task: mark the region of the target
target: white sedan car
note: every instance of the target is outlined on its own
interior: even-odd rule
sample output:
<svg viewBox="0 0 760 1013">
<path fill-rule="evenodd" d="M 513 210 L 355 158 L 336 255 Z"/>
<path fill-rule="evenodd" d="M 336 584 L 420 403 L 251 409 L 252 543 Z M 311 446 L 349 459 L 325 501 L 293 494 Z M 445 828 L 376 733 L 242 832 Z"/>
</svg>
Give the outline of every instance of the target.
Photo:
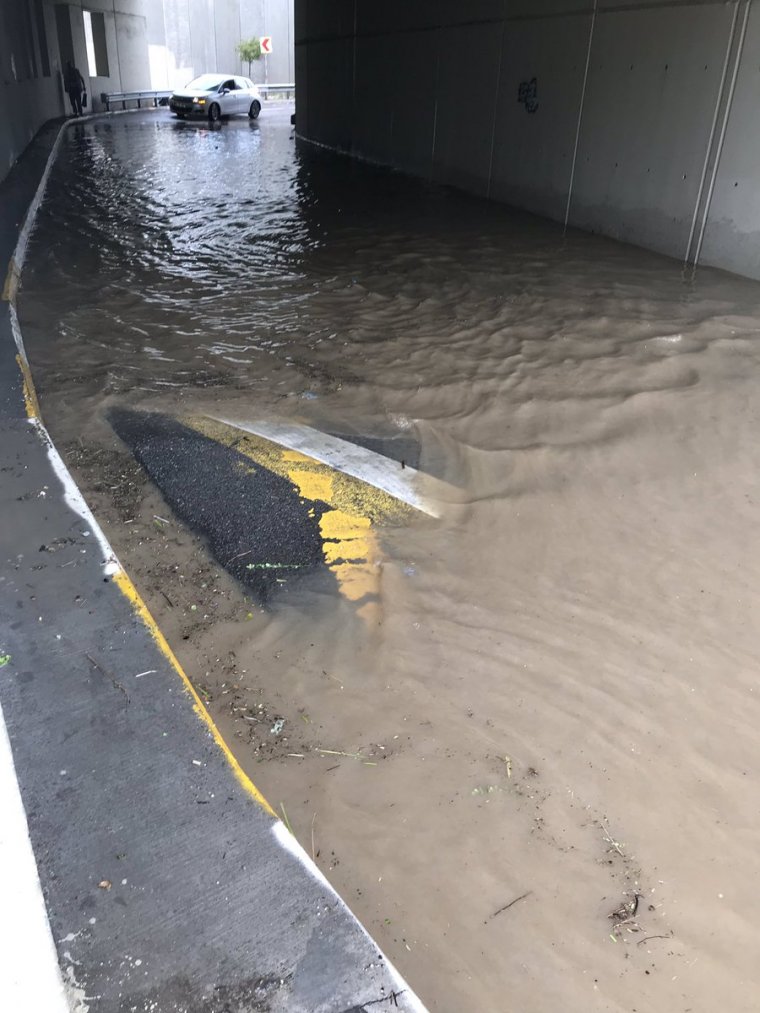
<svg viewBox="0 0 760 1013">
<path fill-rule="evenodd" d="M 257 119 L 261 110 L 261 95 L 252 81 L 244 77 L 219 74 L 204 74 L 194 79 L 183 89 L 172 94 L 169 104 L 172 111 L 180 118 L 191 116 L 200 116 L 216 122 L 223 116 L 246 114 L 252 119 Z"/>
</svg>

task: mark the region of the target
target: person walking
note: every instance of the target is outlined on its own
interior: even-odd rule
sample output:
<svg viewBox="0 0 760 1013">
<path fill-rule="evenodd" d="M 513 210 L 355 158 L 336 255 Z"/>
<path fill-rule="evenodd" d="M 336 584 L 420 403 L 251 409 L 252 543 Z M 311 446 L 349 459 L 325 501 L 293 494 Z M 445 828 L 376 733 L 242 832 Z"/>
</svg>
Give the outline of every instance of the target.
<svg viewBox="0 0 760 1013">
<path fill-rule="evenodd" d="M 70 99 L 72 110 L 74 116 L 83 116 L 83 97 L 85 90 L 85 83 L 81 74 L 74 64 L 69 60 L 67 62 L 64 77 L 64 85 Z"/>
</svg>

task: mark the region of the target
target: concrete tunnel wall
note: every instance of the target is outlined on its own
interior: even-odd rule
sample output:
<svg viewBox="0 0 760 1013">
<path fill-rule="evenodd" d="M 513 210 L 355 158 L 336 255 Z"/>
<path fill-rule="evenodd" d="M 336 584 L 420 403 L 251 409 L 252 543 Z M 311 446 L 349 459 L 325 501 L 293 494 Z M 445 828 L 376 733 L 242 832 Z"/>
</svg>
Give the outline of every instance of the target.
<svg viewBox="0 0 760 1013">
<path fill-rule="evenodd" d="M 304 139 L 521 207 L 548 217 L 693 262 L 707 263 L 760 279 L 760 6 L 757 0 L 686 2 L 682 0 L 468 0 L 389 0 L 381 5 L 361 0 L 296 0 L 297 133 Z"/>
<path fill-rule="evenodd" d="M 64 94 L 60 72 L 54 4 L 47 2 L 27 11 L 22 10 L 16 0 L 0 0 L 0 98 L 2 105 L 0 116 L 0 182 L 40 127 L 46 120 L 62 115 Z"/>
</svg>

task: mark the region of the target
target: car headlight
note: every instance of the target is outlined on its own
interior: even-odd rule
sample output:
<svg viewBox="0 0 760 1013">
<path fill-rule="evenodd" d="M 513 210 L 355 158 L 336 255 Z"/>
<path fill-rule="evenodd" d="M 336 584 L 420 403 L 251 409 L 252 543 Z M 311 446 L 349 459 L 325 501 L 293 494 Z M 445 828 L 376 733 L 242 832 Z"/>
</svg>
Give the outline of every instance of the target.
<svg viewBox="0 0 760 1013">
<path fill-rule="evenodd" d="M 205 105 L 206 101 L 204 98 L 194 98 L 193 100 L 194 104 Z"/>
</svg>

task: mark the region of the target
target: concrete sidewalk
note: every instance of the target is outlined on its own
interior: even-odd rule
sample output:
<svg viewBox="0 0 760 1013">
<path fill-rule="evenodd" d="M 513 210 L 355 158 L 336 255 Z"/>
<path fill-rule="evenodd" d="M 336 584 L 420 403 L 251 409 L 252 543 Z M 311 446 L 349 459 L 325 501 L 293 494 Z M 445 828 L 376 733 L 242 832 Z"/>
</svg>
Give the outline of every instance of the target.
<svg viewBox="0 0 760 1013">
<path fill-rule="evenodd" d="M 4 522 L 0 528 L 0 701 L 69 1008 L 86 1013 L 146 1011 L 294 1011 L 334 1013 L 385 1008 L 419 1010 L 423 1008 L 236 764 L 86 507 L 41 424 L 14 335 L 14 277 L 0 305 L 0 508 Z M 33 199 L 57 135 L 58 126 L 44 129 L 0 189 L 0 272 L 6 276 L 25 213 Z M 4 917 L 15 923 L 24 873 L 2 859 Z M 8 1005 L 15 1013 L 41 1006 Z"/>
</svg>

